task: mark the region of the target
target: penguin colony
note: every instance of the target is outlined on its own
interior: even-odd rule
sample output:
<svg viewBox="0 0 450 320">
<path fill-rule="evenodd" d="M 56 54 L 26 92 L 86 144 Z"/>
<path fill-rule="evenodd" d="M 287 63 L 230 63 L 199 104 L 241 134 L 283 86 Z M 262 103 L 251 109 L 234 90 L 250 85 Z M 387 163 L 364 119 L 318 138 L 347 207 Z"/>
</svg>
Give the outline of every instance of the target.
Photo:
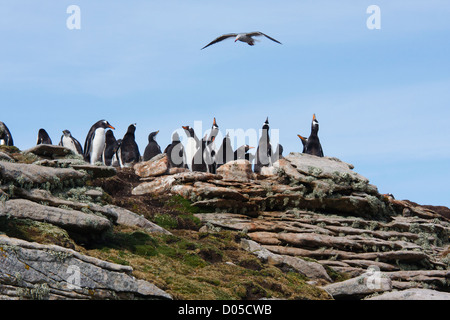
<svg viewBox="0 0 450 320">
<path fill-rule="evenodd" d="M 58 145 L 68 148 L 83 157 L 85 161 L 91 164 L 101 163 L 108 166 L 123 167 L 132 167 L 136 162 L 147 161 L 163 153 L 167 155 L 169 167 L 186 168 L 192 171 L 215 173 L 218 168 L 229 161 L 244 159 L 254 163 L 254 173 L 260 173 L 262 168 L 272 166 L 274 162 L 282 158 L 283 146 L 278 143 L 274 152 L 270 143 L 269 126 L 268 116 L 262 126 L 262 131 L 255 155 L 249 153 L 249 149 L 255 148 L 245 144 L 234 150 L 228 132 L 220 144 L 216 144 L 216 138 L 219 132 L 219 127 L 214 117 L 210 133 L 199 139 L 191 126 L 181 126 L 186 134 L 187 140 L 185 144 L 182 143 L 177 132 L 172 133 L 171 142 L 162 152 L 156 138 L 159 131 L 151 132 L 148 137 L 148 143 L 142 157 L 135 139 L 136 124 L 130 124 L 122 139 L 116 139 L 113 132 L 114 128 L 107 120 L 100 120 L 93 124 L 87 134 L 83 148 L 78 140 L 72 136 L 69 130 L 63 130 L 61 138 Z M 324 156 L 321 144 L 318 135 L 319 123 L 314 113 L 311 125 L 311 132 L 308 138 L 298 134 L 302 144 L 302 152 L 308 154 L 320 157 Z M 13 146 L 13 139 L 11 133 L 6 125 L 0 121 L 0 145 Z M 37 144 L 52 144 L 52 141 L 45 129 L 41 128 L 38 132 Z"/>
</svg>

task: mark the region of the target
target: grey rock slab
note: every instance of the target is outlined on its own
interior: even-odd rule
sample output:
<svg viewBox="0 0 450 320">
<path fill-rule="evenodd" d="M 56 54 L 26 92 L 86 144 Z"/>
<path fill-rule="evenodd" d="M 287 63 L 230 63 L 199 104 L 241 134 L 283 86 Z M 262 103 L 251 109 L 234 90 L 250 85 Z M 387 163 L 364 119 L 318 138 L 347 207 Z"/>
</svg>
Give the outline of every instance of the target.
<svg viewBox="0 0 450 320">
<path fill-rule="evenodd" d="M 63 157 L 70 154 L 75 154 L 69 149 L 61 146 L 45 144 L 40 144 L 24 151 L 25 152 L 32 153 L 38 156 L 45 157 L 54 158 Z"/>
<path fill-rule="evenodd" d="M 10 298 L 47 299 L 121 299 L 173 299 L 170 295 L 154 285 L 146 281 L 137 279 L 131 275 L 132 268 L 108 262 L 95 258 L 87 256 L 73 250 L 53 245 L 44 245 L 25 241 L 4 236 L 0 236 L 0 293 Z"/>
<path fill-rule="evenodd" d="M 82 179 L 86 176 L 84 173 L 70 168 L 58 168 L 46 167 L 33 164 L 14 163 L 6 162 L 0 162 L 0 178 L 5 182 L 12 182 L 15 184 L 26 184 L 39 185 L 48 182 L 52 185 L 54 184 L 58 184 L 66 180 Z"/>
<path fill-rule="evenodd" d="M 121 225 L 131 226 L 141 228 L 148 232 L 153 233 L 159 233 L 166 234 L 170 235 L 171 233 L 165 229 L 151 222 L 144 217 L 129 210 L 119 207 L 111 205 L 107 205 L 106 208 L 111 210 L 116 213 L 118 217 L 116 222 Z"/>
<path fill-rule="evenodd" d="M 390 278 L 383 275 L 383 273 L 376 271 L 368 273 L 365 273 L 357 277 L 353 278 L 340 282 L 329 284 L 321 288 L 325 290 L 336 299 L 359 299 L 371 294 L 379 292 L 383 292 L 392 290 L 392 282 Z"/>
<path fill-rule="evenodd" d="M 386 292 L 380 295 L 375 296 L 365 299 L 368 300 L 450 300 L 450 293 L 427 289 L 416 288 L 406 289 L 407 290 Z"/>
<path fill-rule="evenodd" d="M 275 254 L 266 249 L 256 242 L 251 240 L 245 239 L 241 239 L 241 246 L 246 250 L 254 254 L 260 259 L 269 263 L 276 265 L 287 265 L 302 274 L 309 278 L 314 279 L 322 279 L 328 282 L 332 281 L 325 269 L 321 264 L 314 262 L 304 260 L 300 258 Z"/>
<path fill-rule="evenodd" d="M 100 233 L 112 227 L 112 223 L 106 218 L 92 214 L 87 214 L 81 211 L 64 209 L 56 207 L 45 206 L 25 199 L 12 199 L 0 204 L 0 216 L 12 217 L 22 219 L 28 219 L 50 223 L 70 231 L 75 231 L 83 233 Z"/>
</svg>

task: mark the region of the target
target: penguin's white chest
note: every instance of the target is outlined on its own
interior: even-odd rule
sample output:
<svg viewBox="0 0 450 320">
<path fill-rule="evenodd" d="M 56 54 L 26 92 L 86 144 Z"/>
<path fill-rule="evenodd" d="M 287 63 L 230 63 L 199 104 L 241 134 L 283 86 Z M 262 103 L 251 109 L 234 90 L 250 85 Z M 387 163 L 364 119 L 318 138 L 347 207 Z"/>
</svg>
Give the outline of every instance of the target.
<svg viewBox="0 0 450 320">
<path fill-rule="evenodd" d="M 192 161 L 197 150 L 197 147 L 196 142 L 194 138 L 191 137 L 187 139 L 185 154 L 186 152 L 186 159 L 188 167 L 192 172 Z"/>
<path fill-rule="evenodd" d="M 70 149 L 76 153 L 78 152 L 75 145 L 74 140 L 69 137 L 64 136 L 62 140 L 62 145 L 65 147 Z"/>
<path fill-rule="evenodd" d="M 91 164 L 95 164 L 96 161 L 98 161 L 103 152 L 103 150 L 105 146 L 105 129 L 103 128 L 97 128 L 94 133 L 94 136 L 92 141 L 91 156 Z"/>
</svg>

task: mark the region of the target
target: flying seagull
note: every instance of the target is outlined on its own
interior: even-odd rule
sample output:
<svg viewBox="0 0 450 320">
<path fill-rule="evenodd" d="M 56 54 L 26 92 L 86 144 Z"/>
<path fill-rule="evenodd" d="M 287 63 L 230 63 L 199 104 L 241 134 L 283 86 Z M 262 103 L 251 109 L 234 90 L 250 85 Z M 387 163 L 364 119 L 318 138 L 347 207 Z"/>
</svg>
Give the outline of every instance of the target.
<svg viewBox="0 0 450 320">
<path fill-rule="evenodd" d="M 219 42 L 229 38 L 235 37 L 235 42 L 239 40 L 239 41 L 246 42 L 248 45 L 253 46 L 255 42 L 255 38 L 254 40 L 253 37 L 262 36 L 264 36 L 271 40 L 280 44 L 282 43 L 273 38 L 261 32 L 251 32 L 249 33 L 238 33 L 240 34 L 235 33 L 225 34 L 221 36 L 220 36 L 202 48 L 202 50 L 207 47 L 211 45 Z"/>
</svg>

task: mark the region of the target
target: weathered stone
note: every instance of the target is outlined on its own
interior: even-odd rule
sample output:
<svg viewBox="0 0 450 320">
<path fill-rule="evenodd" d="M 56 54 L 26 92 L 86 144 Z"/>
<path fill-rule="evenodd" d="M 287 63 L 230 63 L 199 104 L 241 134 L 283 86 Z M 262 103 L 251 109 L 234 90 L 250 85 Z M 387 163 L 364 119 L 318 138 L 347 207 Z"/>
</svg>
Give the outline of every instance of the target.
<svg viewBox="0 0 450 320">
<path fill-rule="evenodd" d="M 6 153 L 0 151 L 0 161 L 16 162 L 15 161 L 15 160 Z"/>
<path fill-rule="evenodd" d="M 81 299 L 173 299 L 170 295 L 149 282 L 134 278 L 131 274 L 133 268 L 104 261 L 84 255 L 73 250 L 53 245 L 45 245 L 29 242 L 0 235 L 0 297 L 7 299 L 68 299 L 72 300 Z"/>
<path fill-rule="evenodd" d="M 36 155 L 41 157 L 56 158 L 64 157 L 71 154 L 74 154 L 73 151 L 65 147 L 55 145 L 43 144 L 39 144 L 29 149 L 24 151 L 24 153 L 32 153 Z"/>
<path fill-rule="evenodd" d="M 371 294 L 379 292 L 383 292 L 392 290 L 392 286 L 391 279 L 385 276 L 381 273 L 377 271 L 365 273 L 363 275 L 340 282 L 329 284 L 322 287 L 325 290 L 336 299 L 359 299 Z"/>
<path fill-rule="evenodd" d="M 296 257 L 286 256 L 275 254 L 266 249 L 254 241 L 245 239 L 241 239 L 241 246 L 246 250 L 256 255 L 260 259 L 274 265 L 283 266 L 287 266 L 293 269 L 311 279 L 321 279 L 330 282 L 332 281 L 323 266 L 318 263 L 304 260 Z"/>
<path fill-rule="evenodd" d="M 163 153 L 165 154 L 160 154 L 147 161 L 135 163 L 134 167 L 135 173 L 139 176 L 143 178 L 158 176 L 165 174 L 169 170 L 169 165 L 168 161 L 167 154 Z"/>
<path fill-rule="evenodd" d="M 117 169 L 111 166 L 97 165 L 86 164 L 88 163 L 85 164 L 75 164 L 71 165 L 72 168 L 78 170 L 85 170 L 91 177 L 95 179 L 98 178 L 106 178 L 114 176 L 117 174 Z"/>
<path fill-rule="evenodd" d="M 151 222 L 144 217 L 133 212 L 129 210 L 115 206 L 108 205 L 106 207 L 114 211 L 118 216 L 117 223 L 121 225 L 136 227 L 140 228 L 150 233 L 154 233 L 171 234 L 170 232 L 163 228 Z"/>
<path fill-rule="evenodd" d="M 85 209 L 102 214 L 113 222 L 116 222 L 118 217 L 116 212 L 115 212 L 106 206 L 102 206 L 94 203 L 73 201 L 66 200 L 52 195 L 49 191 L 40 189 L 34 189 L 28 190 L 21 188 L 15 188 L 14 191 L 15 196 L 33 201 L 39 203 L 44 202 L 51 206 L 55 207 L 64 206 L 77 210 L 81 210 Z"/>
<path fill-rule="evenodd" d="M 55 186 L 60 187 L 61 183 L 67 180 L 85 179 L 86 174 L 70 168 L 54 168 L 41 166 L 32 164 L 28 164 L 4 162 L 0 162 L 0 178 L 5 182 L 11 182 L 16 185 L 22 186 L 23 185 L 41 185 L 47 183 L 51 186 Z"/>
<path fill-rule="evenodd" d="M 23 219 L 27 218 L 33 220 L 50 223 L 70 231 L 75 231 L 79 233 L 100 233 L 112 227 L 112 223 L 108 219 L 92 214 L 87 214 L 83 212 L 75 210 L 71 210 L 54 207 L 45 206 L 28 200 L 20 199 L 12 199 L 0 204 L 0 216 L 5 216 Z"/>
<path fill-rule="evenodd" d="M 301 174 L 314 177 L 320 179 L 330 179 L 336 181 L 340 181 L 344 180 L 351 181 L 359 181 L 368 182 L 368 179 L 353 171 L 353 166 L 335 158 L 323 157 L 318 157 L 302 153 L 292 152 L 284 158 L 292 164 Z"/>
<path fill-rule="evenodd" d="M 223 180 L 228 181 L 235 181 L 248 182 L 255 179 L 255 175 L 252 170 L 252 164 L 247 160 L 234 160 L 236 161 L 231 161 L 221 166 L 217 169 L 217 173 L 223 176 Z"/>
<path fill-rule="evenodd" d="M 366 300 L 450 300 L 450 293 L 444 292 L 428 289 L 413 288 L 408 290 L 399 291 L 385 292 L 385 293 L 367 298 Z"/>
</svg>

